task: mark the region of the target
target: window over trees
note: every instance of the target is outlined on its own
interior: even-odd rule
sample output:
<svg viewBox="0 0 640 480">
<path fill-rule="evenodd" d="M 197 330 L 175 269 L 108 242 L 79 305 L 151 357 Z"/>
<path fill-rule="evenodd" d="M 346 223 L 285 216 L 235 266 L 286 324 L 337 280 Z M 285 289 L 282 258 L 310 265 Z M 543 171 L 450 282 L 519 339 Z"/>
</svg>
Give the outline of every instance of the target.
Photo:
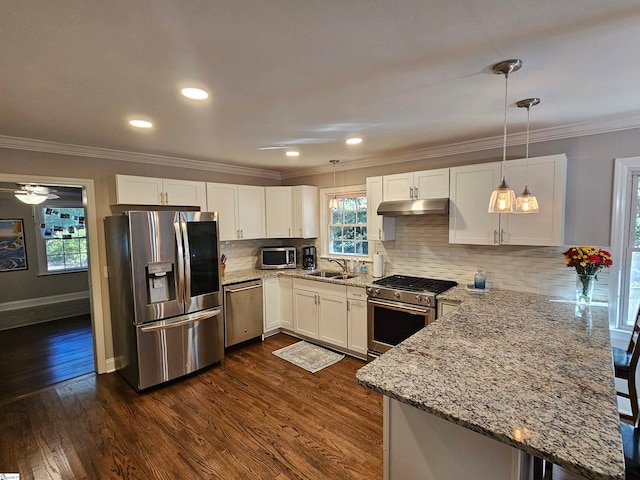
<svg viewBox="0 0 640 480">
<path fill-rule="evenodd" d="M 81 207 L 40 206 L 36 207 L 40 233 L 38 244 L 39 269 L 41 274 L 84 270 L 88 268 L 88 254 L 85 221 L 85 209 Z"/>
<path fill-rule="evenodd" d="M 369 252 L 368 248 L 367 233 L 367 199 L 366 195 L 358 194 L 338 195 L 339 205 L 336 209 L 327 207 L 329 212 L 329 229 L 328 254 L 345 256 L 350 255 L 357 255 L 368 256 Z"/>
</svg>

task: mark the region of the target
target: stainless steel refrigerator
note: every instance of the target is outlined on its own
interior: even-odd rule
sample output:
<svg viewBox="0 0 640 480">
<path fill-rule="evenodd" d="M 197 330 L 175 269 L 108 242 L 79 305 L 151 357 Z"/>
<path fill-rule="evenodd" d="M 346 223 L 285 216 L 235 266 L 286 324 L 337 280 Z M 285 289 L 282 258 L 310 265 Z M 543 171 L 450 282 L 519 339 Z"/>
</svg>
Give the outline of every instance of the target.
<svg viewBox="0 0 640 480">
<path fill-rule="evenodd" d="M 116 369 L 136 390 L 142 390 L 185 375 L 222 360 L 224 353 L 224 322 L 222 310 L 222 291 L 220 279 L 219 244 L 217 213 L 202 212 L 154 211 L 129 211 L 122 215 L 105 218 L 111 314 Z"/>
</svg>

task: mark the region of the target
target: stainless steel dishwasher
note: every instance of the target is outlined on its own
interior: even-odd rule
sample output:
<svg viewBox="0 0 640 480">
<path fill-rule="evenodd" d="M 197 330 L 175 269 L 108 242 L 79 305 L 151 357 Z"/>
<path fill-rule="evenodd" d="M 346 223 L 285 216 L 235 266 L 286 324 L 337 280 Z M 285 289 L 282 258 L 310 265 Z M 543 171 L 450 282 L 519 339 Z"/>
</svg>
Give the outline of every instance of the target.
<svg viewBox="0 0 640 480">
<path fill-rule="evenodd" d="M 263 331 L 263 299 L 262 280 L 255 280 L 224 286 L 225 343 L 225 348 L 262 335 Z"/>
</svg>

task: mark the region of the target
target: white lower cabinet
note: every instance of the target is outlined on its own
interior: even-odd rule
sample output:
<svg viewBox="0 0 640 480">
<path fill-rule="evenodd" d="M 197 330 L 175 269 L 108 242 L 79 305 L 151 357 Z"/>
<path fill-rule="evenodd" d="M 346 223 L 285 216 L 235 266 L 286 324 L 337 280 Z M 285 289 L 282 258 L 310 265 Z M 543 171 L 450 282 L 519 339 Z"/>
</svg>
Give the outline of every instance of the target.
<svg viewBox="0 0 640 480">
<path fill-rule="evenodd" d="M 319 296 L 319 339 L 330 344 L 343 348 L 347 348 L 348 342 L 347 311 L 347 300 L 345 296 L 337 296 L 323 294 Z"/>
<path fill-rule="evenodd" d="M 279 276 L 278 283 L 279 283 L 280 303 L 280 323 L 282 328 L 293 330 L 293 300 L 292 296 L 293 294 L 292 287 L 293 283 L 292 278 L 284 276 Z"/>
<path fill-rule="evenodd" d="M 358 287 L 347 287 L 347 312 L 348 340 L 347 349 L 365 356 L 367 352 L 367 306 L 365 289 Z"/>
<path fill-rule="evenodd" d="M 318 339 L 319 334 L 318 323 L 318 314 L 319 310 L 318 299 L 318 294 L 309 290 L 303 290 L 296 288 L 294 281 L 293 296 L 293 309 L 294 331 L 301 334 L 314 339 Z"/>
<path fill-rule="evenodd" d="M 281 328 L 281 295 L 278 277 L 263 278 L 263 305 L 264 313 L 263 317 L 264 325 L 264 333 L 267 334 Z"/>
</svg>

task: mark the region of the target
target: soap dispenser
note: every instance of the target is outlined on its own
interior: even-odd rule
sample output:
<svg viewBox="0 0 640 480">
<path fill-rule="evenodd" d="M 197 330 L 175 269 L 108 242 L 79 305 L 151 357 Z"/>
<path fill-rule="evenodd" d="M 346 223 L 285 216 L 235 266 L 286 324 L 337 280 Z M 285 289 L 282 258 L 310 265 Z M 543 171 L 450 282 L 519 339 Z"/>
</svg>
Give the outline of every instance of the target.
<svg viewBox="0 0 640 480">
<path fill-rule="evenodd" d="M 484 290 L 486 287 L 486 275 L 482 268 L 478 266 L 478 270 L 474 277 L 474 288 L 476 289 L 480 289 Z"/>
</svg>

